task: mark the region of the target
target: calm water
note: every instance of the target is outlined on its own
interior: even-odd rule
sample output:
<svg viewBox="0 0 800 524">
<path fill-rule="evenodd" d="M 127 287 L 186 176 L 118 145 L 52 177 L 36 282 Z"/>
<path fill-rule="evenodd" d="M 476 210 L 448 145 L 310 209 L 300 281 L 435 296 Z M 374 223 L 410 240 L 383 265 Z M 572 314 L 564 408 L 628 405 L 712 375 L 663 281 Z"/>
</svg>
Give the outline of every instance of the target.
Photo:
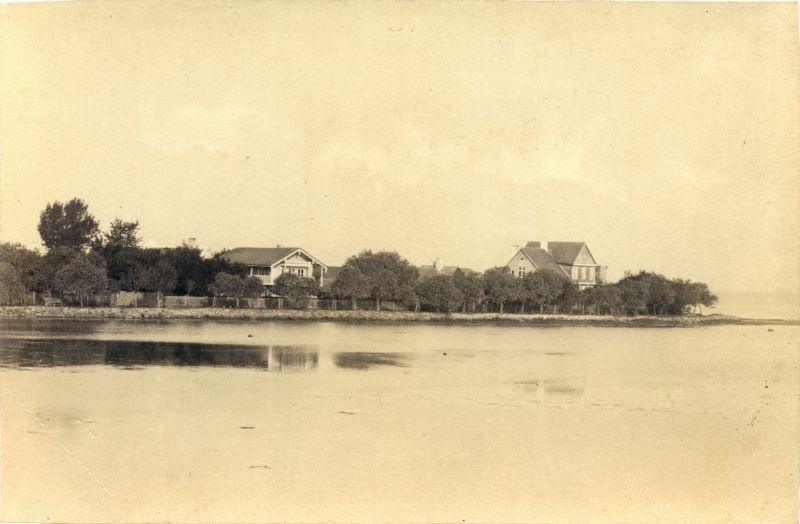
<svg viewBox="0 0 800 524">
<path fill-rule="evenodd" d="M 719 292 L 719 302 L 712 308 L 706 308 L 705 313 L 718 313 L 756 319 L 785 319 L 800 320 L 800 295 L 788 293 L 781 294 L 773 293 L 753 293 Z"/>
<path fill-rule="evenodd" d="M 1 321 L 0 330 L 0 398 L 2 402 L 2 521 L 139 522 L 143 521 L 202 522 L 472 522 L 788 522 L 797 521 L 799 327 L 733 326 L 678 329 L 554 328 L 306 323 Z"/>
</svg>

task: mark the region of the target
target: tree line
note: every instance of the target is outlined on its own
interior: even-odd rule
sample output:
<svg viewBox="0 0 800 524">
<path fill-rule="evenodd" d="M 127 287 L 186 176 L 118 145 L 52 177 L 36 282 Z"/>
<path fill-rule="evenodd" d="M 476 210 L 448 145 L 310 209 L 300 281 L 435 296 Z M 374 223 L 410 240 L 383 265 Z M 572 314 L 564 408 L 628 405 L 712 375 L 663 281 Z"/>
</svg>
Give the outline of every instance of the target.
<svg viewBox="0 0 800 524">
<path fill-rule="evenodd" d="M 706 284 L 665 277 L 651 272 L 627 274 L 619 282 L 581 290 L 563 274 L 539 270 L 516 279 L 506 267 L 493 267 L 481 273 L 458 269 L 452 274 L 438 274 L 420 279 L 419 269 L 395 252 L 364 251 L 347 259 L 331 286 L 321 289 L 316 280 L 285 273 L 275 281 L 272 292 L 296 301 L 314 296 L 348 300 L 355 309 L 358 301 L 373 300 L 378 311 L 388 303 L 418 310 L 445 312 L 463 311 L 595 313 L 621 315 L 678 315 L 713 305 L 717 300 Z M 44 254 L 17 244 L 0 243 L 0 303 L 19 304 L 26 293 L 61 296 L 65 294 L 77 295 L 82 306 L 93 295 L 123 291 L 156 293 L 159 305 L 164 294 L 210 297 L 234 299 L 237 307 L 241 298 L 255 298 L 264 295 L 263 285 L 257 277 L 249 276 L 247 266 L 229 262 L 222 251 L 206 258 L 196 246 L 185 244 L 170 248 L 143 248 L 139 234 L 139 222 L 115 218 L 104 232 L 81 199 L 76 198 L 66 203 L 52 202 L 41 212 L 38 230 L 46 250 Z"/>
<path fill-rule="evenodd" d="M 145 248 L 140 245 L 139 221 L 125 221 L 116 217 L 106 231 L 101 231 L 98 223 L 82 200 L 74 199 L 64 204 L 58 201 L 48 204 L 41 214 L 37 230 L 47 251 L 43 254 L 16 244 L 0 243 L 0 299 L 7 303 L 18 301 L 21 294 L 34 292 L 46 295 L 62 296 L 66 294 L 77 295 L 82 305 L 90 295 L 120 291 L 153 292 L 160 296 L 168 294 L 204 296 L 208 295 L 238 297 L 251 293 L 255 284 L 261 287 L 260 280 L 248 276 L 245 266 L 230 263 L 219 253 L 209 258 L 203 257 L 200 248 L 186 244 L 171 248 Z"/>
<path fill-rule="evenodd" d="M 627 274 L 618 282 L 580 290 L 566 275 L 547 270 L 540 270 L 525 274 L 522 278 L 515 277 L 507 267 L 495 267 L 479 273 L 457 269 L 450 275 L 440 274 L 420 279 L 418 269 L 396 253 L 366 251 L 349 258 L 339 272 L 329 292 L 330 296 L 351 300 L 354 308 L 357 300 L 374 299 L 378 310 L 385 301 L 415 304 L 415 309 L 442 312 L 467 312 L 486 311 L 526 313 L 531 312 L 593 313 L 619 315 L 679 315 L 714 305 L 717 300 L 706 284 L 679 279 L 670 279 L 655 273 L 643 271 L 637 274 Z"/>
</svg>

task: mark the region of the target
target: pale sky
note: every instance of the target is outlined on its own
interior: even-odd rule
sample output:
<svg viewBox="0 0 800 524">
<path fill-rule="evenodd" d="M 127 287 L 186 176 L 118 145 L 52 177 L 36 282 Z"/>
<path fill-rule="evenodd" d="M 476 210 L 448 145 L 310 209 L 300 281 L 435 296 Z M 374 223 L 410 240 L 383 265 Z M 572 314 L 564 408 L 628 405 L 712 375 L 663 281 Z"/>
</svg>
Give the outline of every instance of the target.
<svg viewBox="0 0 800 524">
<path fill-rule="evenodd" d="M 800 81 L 796 4 L 464 3 L 113 2 L 0 5 L 0 239 L 39 247 L 38 215 L 48 202 L 82 197 L 105 229 L 114 217 L 139 221 L 146 246 L 172 246 L 191 236 L 213 250 L 243 246 L 299 245 L 332 266 L 363 249 L 394 249 L 417 265 L 435 260 L 480 270 L 507 263 L 513 247 L 531 240 L 583 241 L 615 280 L 626 270 L 646 269 L 709 283 L 713 290 L 799 291 L 800 285 Z"/>
</svg>

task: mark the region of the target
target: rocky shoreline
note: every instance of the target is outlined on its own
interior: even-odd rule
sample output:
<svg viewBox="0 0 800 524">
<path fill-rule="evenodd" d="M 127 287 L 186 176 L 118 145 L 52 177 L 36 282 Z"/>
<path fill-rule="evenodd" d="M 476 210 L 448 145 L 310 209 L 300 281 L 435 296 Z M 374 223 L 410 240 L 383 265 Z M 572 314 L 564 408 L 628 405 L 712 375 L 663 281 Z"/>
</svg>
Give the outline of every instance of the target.
<svg viewBox="0 0 800 524">
<path fill-rule="evenodd" d="M 136 321 L 149 320 L 193 320 L 312 321 L 404 323 L 500 324 L 542 326 L 600 326 L 623 327 L 690 327 L 714 325 L 800 325 L 800 320 L 764 319 L 752 319 L 723 315 L 697 315 L 674 317 L 640 316 L 522 314 L 494 313 L 445 313 L 348 310 L 283 310 L 261 309 L 185 308 L 60 307 L 26 306 L 22 307 L 0 307 L 0 318 L 33 319 L 112 319 Z"/>
</svg>

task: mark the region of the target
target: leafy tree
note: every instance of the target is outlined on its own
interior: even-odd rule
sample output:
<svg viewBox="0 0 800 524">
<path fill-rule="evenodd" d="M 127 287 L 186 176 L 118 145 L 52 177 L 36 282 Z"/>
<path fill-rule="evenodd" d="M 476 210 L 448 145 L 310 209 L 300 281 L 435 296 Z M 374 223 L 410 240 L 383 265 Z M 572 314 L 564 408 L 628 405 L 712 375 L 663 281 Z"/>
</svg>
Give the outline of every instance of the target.
<svg viewBox="0 0 800 524">
<path fill-rule="evenodd" d="M 248 269 L 245 265 L 228 261 L 223 252 L 215 253 L 209 258 L 202 258 L 202 267 L 201 278 L 197 279 L 191 279 L 195 281 L 194 294 L 206 294 L 208 286 L 213 283 L 216 275 L 220 272 L 224 272 L 244 277 L 248 275 Z"/>
<path fill-rule="evenodd" d="M 20 282 L 26 291 L 40 291 L 42 286 L 42 278 L 41 271 L 42 257 L 38 251 L 28 249 L 20 244 L 2 243 L 0 246 L 0 262 L 8 263 L 16 272 Z"/>
<path fill-rule="evenodd" d="M 161 307 L 163 295 L 174 291 L 177 281 L 177 273 L 174 267 L 166 259 L 158 259 L 154 265 L 144 269 L 142 276 L 143 278 L 142 287 L 147 290 L 156 292 L 157 296 L 158 307 Z"/>
<path fill-rule="evenodd" d="M 695 293 L 697 297 L 697 301 L 695 304 L 700 306 L 700 312 L 702 315 L 702 307 L 712 307 L 718 302 L 718 297 L 709 290 L 708 286 L 704 283 L 695 283 Z"/>
<path fill-rule="evenodd" d="M 463 296 L 462 311 L 466 312 L 469 303 L 471 311 L 475 311 L 476 305 L 481 303 L 484 299 L 484 286 L 481 275 L 476 273 L 466 274 L 458 267 L 452 275 L 454 286 L 461 291 Z"/>
<path fill-rule="evenodd" d="M 376 300 L 376 309 L 381 309 L 381 301 L 386 300 L 408 301 L 414 298 L 414 288 L 418 275 L 417 269 L 395 252 L 382 251 L 375 253 L 371 251 L 364 251 L 358 255 L 351 257 L 346 261 L 342 270 L 355 271 L 362 275 L 369 291 L 369 296 Z M 340 271 L 337 281 L 343 276 Z M 356 281 L 360 281 L 362 277 L 356 277 Z"/>
<path fill-rule="evenodd" d="M 676 279 L 671 281 L 671 286 L 674 293 L 672 306 L 670 309 L 670 314 L 681 314 L 687 312 L 688 308 L 694 303 L 692 295 L 692 283 L 688 280 Z"/>
<path fill-rule="evenodd" d="M 106 261 L 109 279 L 119 282 L 119 288 L 129 291 L 141 291 L 146 280 L 146 269 L 154 265 L 160 257 L 159 253 L 155 250 L 146 250 L 139 248 L 130 247 L 126 248 L 122 248 L 115 252 L 106 251 Z"/>
<path fill-rule="evenodd" d="M 78 295 L 82 307 L 89 295 L 107 290 L 108 284 L 105 268 L 98 264 L 86 255 L 80 254 L 75 256 L 65 265 L 55 272 L 53 281 L 54 287 L 62 293 L 73 293 Z"/>
<path fill-rule="evenodd" d="M 508 301 L 514 299 L 517 293 L 517 282 L 515 278 L 507 267 L 495 267 L 485 271 L 483 276 L 484 292 L 486 297 L 493 303 L 499 307 L 499 312 L 503 313 L 504 304 Z"/>
<path fill-rule="evenodd" d="M 114 282 L 113 286 L 122 289 L 126 288 L 123 282 L 126 274 L 133 271 L 136 266 L 143 264 L 144 251 L 139 246 L 138 229 L 139 225 L 138 221 L 132 222 L 125 222 L 117 217 L 111 224 L 109 231 L 105 232 L 99 240 L 93 244 L 92 250 L 104 258 L 108 273 L 109 279 Z"/>
<path fill-rule="evenodd" d="M 261 280 L 254 276 L 247 276 L 242 279 L 242 285 L 241 292 L 242 296 L 252 299 L 257 299 L 265 294 L 264 286 Z"/>
<path fill-rule="evenodd" d="M 231 298 L 236 298 L 236 306 L 239 307 L 239 299 L 243 284 L 241 276 L 231 274 L 226 272 L 220 272 L 215 277 L 213 288 L 215 296 L 221 296 Z"/>
<path fill-rule="evenodd" d="M 104 239 L 104 245 L 119 249 L 128 248 L 138 248 L 140 244 L 141 239 L 138 235 L 139 229 L 139 221 L 126 222 L 116 217 L 110 225 L 109 230 L 103 235 Z"/>
<path fill-rule="evenodd" d="M 649 289 L 647 283 L 632 279 L 624 279 L 615 285 L 620 290 L 621 305 L 625 313 L 629 315 L 635 315 L 643 313 L 647 313 L 647 302 L 649 294 Z"/>
<path fill-rule="evenodd" d="M 331 287 L 331 291 L 334 296 L 338 298 L 348 298 L 351 300 L 352 310 L 356 310 L 356 300 L 365 299 L 370 296 L 370 287 L 368 277 L 362 273 L 356 265 L 346 266 L 341 268 L 334 282 Z"/>
<path fill-rule="evenodd" d="M 598 313 L 602 313 L 615 314 L 619 312 L 621 308 L 623 299 L 620 287 L 615 284 L 610 285 L 606 285 L 585 289 L 583 292 L 585 303 L 595 307 Z"/>
<path fill-rule="evenodd" d="M 582 296 L 578 287 L 568 279 L 563 279 L 563 283 L 561 292 L 556 302 L 559 308 L 567 312 L 572 312 L 578 305 L 583 305 Z"/>
<path fill-rule="evenodd" d="M 295 300 L 306 298 L 317 294 L 317 281 L 313 278 L 308 278 L 289 273 L 282 273 L 275 281 L 273 287 L 273 291 L 278 295 Z"/>
<path fill-rule="evenodd" d="M 144 289 L 148 283 L 148 271 L 146 267 L 140 264 L 136 264 L 131 266 L 124 274 L 120 281 L 122 290 L 138 292 L 144 291 Z"/>
<path fill-rule="evenodd" d="M 675 292 L 673 283 L 662 275 L 651 272 L 641 271 L 635 275 L 627 274 L 621 282 L 633 281 L 642 283 L 646 286 L 647 294 L 645 310 L 654 315 L 659 313 L 666 314 L 674 307 Z"/>
<path fill-rule="evenodd" d="M 444 275 L 436 275 L 423 280 L 418 284 L 416 292 L 421 304 L 436 311 L 448 313 L 452 312 L 464 303 L 464 293 L 455 286 L 452 277 Z"/>
<path fill-rule="evenodd" d="M 564 283 L 566 279 L 561 277 L 553 271 L 545 270 L 538 270 L 531 273 L 527 273 L 522 279 L 523 299 L 539 307 L 539 312 L 542 313 L 545 307 L 551 305 L 563 292 Z"/>
<path fill-rule="evenodd" d="M 25 292 L 25 288 L 20 278 L 18 270 L 8 262 L 0 261 L 0 299 L 4 305 L 8 305 L 21 303 Z"/>
<path fill-rule="evenodd" d="M 163 256 L 169 260 L 171 264 L 176 270 L 176 286 L 175 293 L 183 295 L 187 294 L 190 280 L 194 283 L 195 288 L 207 286 L 215 276 L 207 273 L 207 266 L 202 256 L 202 252 L 199 248 L 188 245 L 184 243 L 180 246 L 164 250 Z"/>
<path fill-rule="evenodd" d="M 83 254 L 71 248 L 60 246 L 51 249 L 42 257 L 39 269 L 39 280 L 41 289 L 46 293 L 52 293 L 59 290 L 55 280 L 56 273 L 62 268 L 69 264 L 73 259 Z"/>
<path fill-rule="evenodd" d="M 87 205 L 81 199 L 75 198 L 64 204 L 58 201 L 47 205 L 40 215 L 38 230 L 44 244 L 49 250 L 58 247 L 65 247 L 78 251 L 82 251 L 96 241 L 99 234 L 99 228 L 98 223 L 88 211 Z"/>
<path fill-rule="evenodd" d="M 170 261 L 176 271 L 177 280 L 175 292 L 182 295 L 204 296 L 212 292 L 209 286 L 215 282 L 216 275 L 221 272 L 243 277 L 247 276 L 247 269 L 244 265 L 230 263 L 224 256 L 224 252 L 215 254 L 210 258 L 204 258 L 199 248 L 184 243 L 178 247 L 161 250 L 161 256 Z"/>
<path fill-rule="evenodd" d="M 660 314 L 668 314 L 674 305 L 675 291 L 672 285 L 667 279 L 662 277 L 654 280 L 649 283 L 648 292 L 648 308 L 653 315 Z"/>
</svg>

